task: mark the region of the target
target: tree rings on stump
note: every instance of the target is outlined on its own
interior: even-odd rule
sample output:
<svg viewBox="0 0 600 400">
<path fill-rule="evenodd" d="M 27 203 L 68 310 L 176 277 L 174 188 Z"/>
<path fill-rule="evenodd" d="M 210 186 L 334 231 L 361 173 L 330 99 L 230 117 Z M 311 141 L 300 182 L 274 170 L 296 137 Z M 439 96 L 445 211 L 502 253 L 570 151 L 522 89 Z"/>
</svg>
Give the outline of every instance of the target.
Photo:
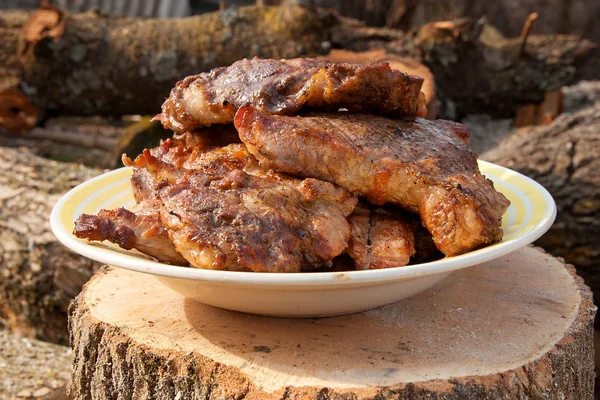
<svg viewBox="0 0 600 400">
<path fill-rule="evenodd" d="M 403 301 L 357 314 L 319 319 L 290 319 L 262 317 L 214 308 L 184 298 L 164 286 L 154 276 L 108 267 L 96 275 L 70 307 L 70 329 L 75 358 L 70 392 L 74 399 L 143 398 L 330 399 L 334 398 L 489 399 L 502 398 L 587 399 L 593 396 L 594 372 L 592 326 L 595 311 L 590 292 L 570 266 L 536 248 L 525 247 L 499 259 L 456 272 L 432 289 Z"/>
</svg>

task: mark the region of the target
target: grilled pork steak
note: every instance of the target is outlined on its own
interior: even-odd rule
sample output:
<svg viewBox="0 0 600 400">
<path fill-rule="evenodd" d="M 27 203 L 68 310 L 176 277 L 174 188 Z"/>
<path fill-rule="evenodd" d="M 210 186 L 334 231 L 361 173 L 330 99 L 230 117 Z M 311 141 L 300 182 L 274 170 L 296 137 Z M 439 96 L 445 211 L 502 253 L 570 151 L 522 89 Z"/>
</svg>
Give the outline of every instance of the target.
<svg viewBox="0 0 600 400">
<path fill-rule="evenodd" d="M 314 114 L 302 117 L 270 115 L 261 113 L 250 105 L 239 109 L 235 119 L 235 125 L 248 149 L 260 162 L 262 166 L 280 171 L 329 181 L 354 193 L 364 195 L 373 204 L 394 203 L 419 214 L 424 225 L 431 233 L 436 246 L 446 255 L 456 255 L 502 239 L 501 219 L 510 202 L 493 188 L 493 183 L 480 174 L 475 153 L 467 146 L 465 129 L 457 123 L 430 121 L 418 118 L 394 120 L 379 116 L 345 113 Z"/>
<path fill-rule="evenodd" d="M 155 175 L 151 174 L 144 168 L 136 167 L 134 162 L 124 155 L 123 160 L 125 165 L 133 166 L 134 170 L 131 180 L 133 193 L 137 204 L 131 211 L 121 208 L 113 210 L 102 210 L 96 215 L 81 215 L 75 223 L 74 235 L 80 238 L 99 241 L 107 240 L 116 244 L 125 249 L 136 249 L 163 262 L 180 265 L 184 265 L 188 263 L 177 251 L 160 219 L 160 203 L 157 190 L 160 183 L 156 181 Z M 234 126 L 224 125 L 219 127 L 209 128 L 190 133 L 179 135 L 173 139 L 168 139 L 149 152 L 166 164 L 182 169 L 184 164 L 189 165 L 197 161 L 207 151 L 221 145 L 240 141 Z"/>
<path fill-rule="evenodd" d="M 266 170 L 260 167 L 242 144 L 235 144 L 203 152 L 193 157 L 193 152 L 179 158 L 171 157 L 178 151 L 176 142 L 166 142 L 153 152 L 177 163 L 173 164 L 162 161 L 147 150 L 133 162 L 129 160 L 128 164 L 152 177 L 160 204 L 160 219 L 176 249 L 194 267 L 211 269 L 247 270 L 265 272 L 298 272 L 326 265 L 345 250 L 350 234 L 350 227 L 346 218 L 353 210 L 357 200 L 347 192 L 329 183 L 315 179 L 300 179 Z"/>
<path fill-rule="evenodd" d="M 161 202 L 161 219 L 177 249 L 193 265 L 200 268 L 219 269 L 234 269 L 264 272 L 298 272 L 315 268 L 323 264 L 328 264 L 346 248 L 350 233 L 350 228 L 346 218 L 352 211 L 357 201 L 344 190 L 329 183 L 313 179 L 299 179 L 267 171 L 258 166 L 256 160 L 247 153 L 242 144 L 228 146 L 205 153 L 202 164 L 197 163 L 191 171 L 183 177 L 177 176 L 171 178 L 163 175 L 170 184 L 158 192 Z M 147 168 L 153 174 L 163 174 L 165 169 L 160 166 Z M 145 163 L 152 164 L 153 160 L 145 158 Z"/>
<path fill-rule="evenodd" d="M 353 259 L 357 270 L 390 268 L 408 265 L 411 257 L 415 252 L 415 232 L 418 226 L 415 222 L 395 212 L 381 208 L 372 209 L 367 205 L 362 204 L 357 206 L 348 219 L 351 225 L 351 237 L 346 251 Z"/>
<path fill-rule="evenodd" d="M 240 60 L 227 67 L 218 68 L 206 73 L 188 77 L 178 83 L 162 106 L 160 119 L 165 127 L 179 133 L 193 130 L 197 127 L 232 122 L 238 107 L 251 104 L 262 112 L 270 114 L 293 114 L 304 107 L 337 111 L 340 107 L 356 112 L 372 112 L 397 116 L 424 116 L 426 112 L 424 96 L 420 92 L 424 78 L 408 75 L 393 69 L 386 63 L 369 65 L 351 64 L 333 64 L 313 59 L 273 60 L 253 58 Z"/>
<path fill-rule="evenodd" d="M 227 125 L 219 125 L 206 128 L 202 128 L 192 132 L 186 132 L 182 134 L 176 135 L 172 138 L 166 140 L 157 147 L 150 149 L 150 153 L 159 160 L 173 165 L 179 168 L 192 168 L 197 159 L 202 158 L 202 154 L 212 149 L 234 143 L 241 143 L 238 134 L 233 124 Z M 152 176 L 143 168 L 137 168 L 132 161 L 124 154 L 122 160 L 124 165 L 134 167 L 133 175 L 131 179 L 132 189 L 136 203 L 140 203 L 143 201 L 156 198 L 156 194 L 155 187 L 157 184 Z"/>
</svg>

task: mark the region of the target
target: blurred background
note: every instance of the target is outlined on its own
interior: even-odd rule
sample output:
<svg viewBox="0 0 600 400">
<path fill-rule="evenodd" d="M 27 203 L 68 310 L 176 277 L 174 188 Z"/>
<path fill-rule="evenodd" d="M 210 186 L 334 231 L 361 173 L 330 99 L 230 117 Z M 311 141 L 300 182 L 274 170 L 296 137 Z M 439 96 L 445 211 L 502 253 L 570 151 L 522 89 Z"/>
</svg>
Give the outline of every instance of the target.
<svg viewBox="0 0 600 400">
<path fill-rule="evenodd" d="M 404 30 L 416 30 L 426 23 L 465 17 L 477 19 L 484 16 L 506 36 L 515 36 L 520 35 L 523 23 L 531 12 L 540 12 L 534 33 L 574 33 L 597 42 L 600 38 L 600 26 L 594 22 L 600 18 L 600 11 L 595 0 L 527 0 L 523 1 L 509 0 L 489 1 L 477 0 L 333 0 L 264 0 L 259 2 L 247 0 L 192 0 L 188 1 L 168 0 L 133 0 L 129 1 L 73 0 L 56 0 L 51 3 L 68 12 L 84 12 L 90 10 L 97 10 L 119 16 L 164 18 L 173 17 L 182 17 L 214 11 L 230 6 L 240 7 L 257 4 L 268 5 L 300 5 L 334 9 L 341 15 L 363 21 L 367 26 L 394 28 Z M 35 9 L 40 4 L 38 0 L 6 0 L 0 6 L 4 9 Z"/>
<path fill-rule="evenodd" d="M 429 116 L 464 122 L 472 131 L 471 146 L 485 159 L 520 171 L 543 184 L 556 199 L 559 212 L 555 226 L 535 244 L 573 264 L 600 300 L 600 47 L 600 5 L 597 0 L 366 0 L 258 1 L 96 0 L 0 0 L 0 291 L 0 398 L 65 398 L 65 385 L 71 367 L 66 316 L 68 305 L 99 265 L 67 251 L 52 236 L 47 221 L 51 207 L 66 190 L 106 170 L 119 167 L 122 152 L 132 156 L 172 134 L 152 119 L 178 80 L 248 57 L 283 58 L 312 57 L 345 62 L 388 62 L 395 68 L 424 77 Z"/>
</svg>

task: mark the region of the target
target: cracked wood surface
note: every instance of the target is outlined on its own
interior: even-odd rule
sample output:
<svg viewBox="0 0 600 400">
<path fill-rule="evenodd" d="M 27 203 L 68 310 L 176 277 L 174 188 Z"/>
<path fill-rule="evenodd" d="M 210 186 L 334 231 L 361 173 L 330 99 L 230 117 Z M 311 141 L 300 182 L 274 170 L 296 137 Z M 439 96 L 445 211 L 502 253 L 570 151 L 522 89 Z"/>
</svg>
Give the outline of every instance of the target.
<svg viewBox="0 0 600 400">
<path fill-rule="evenodd" d="M 593 320 L 595 313 L 590 291 L 576 275 L 572 267 L 536 248 L 526 247 L 495 261 L 456 272 L 434 288 L 404 301 L 358 314 L 322 319 L 283 319 L 262 317 L 222 310 L 187 300 L 162 285 L 152 276 L 108 267 L 94 276 L 70 307 L 69 324 L 74 352 L 74 371 L 68 388 L 73 399 L 151 398 L 258 399 L 339 399 L 343 398 L 480 399 L 514 398 L 523 399 L 591 399 L 593 394 Z"/>
<path fill-rule="evenodd" d="M 51 232 L 48 219 L 52 208 L 61 195 L 76 185 L 98 174 L 102 171 L 71 164 L 61 163 L 40 158 L 23 149 L 0 148 L 0 317 L 8 328 L 23 335 L 63 343 L 67 342 L 66 313 L 70 300 L 79 293 L 83 285 L 91 276 L 97 264 L 73 253 L 61 245 Z"/>
</svg>

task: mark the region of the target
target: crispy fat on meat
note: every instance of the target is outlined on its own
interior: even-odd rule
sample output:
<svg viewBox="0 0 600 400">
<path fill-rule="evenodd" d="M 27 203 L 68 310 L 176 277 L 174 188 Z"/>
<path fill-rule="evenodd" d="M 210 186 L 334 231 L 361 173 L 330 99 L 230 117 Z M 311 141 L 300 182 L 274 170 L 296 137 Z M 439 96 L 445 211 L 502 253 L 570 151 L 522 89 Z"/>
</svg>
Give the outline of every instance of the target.
<svg viewBox="0 0 600 400">
<path fill-rule="evenodd" d="M 271 60 L 254 58 L 240 60 L 227 67 L 216 68 L 209 72 L 186 78 L 178 83 L 162 106 L 161 121 L 165 128 L 181 133 L 203 126 L 231 123 L 238 108 L 251 103 L 262 112 L 270 114 L 293 114 L 303 108 L 337 111 L 340 107 L 355 112 L 372 112 L 397 116 L 406 116 L 426 115 L 425 99 L 420 90 L 423 83 L 423 78 L 406 74 L 390 68 L 388 62 L 365 66 L 360 64 L 334 64 L 312 59 Z"/>
<path fill-rule="evenodd" d="M 356 207 L 352 214 L 348 217 L 351 227 L 351 237 L 346 251 L 354 261 L 356 270 L 377 269 L 406 266 L 415 252 L 415 232 L 418 226 L 415 222 L 397 213 L 381 208 L 372 209 L 362 203 Z"/>
<path fill-rule="evenodd" d="M 242 144 L 234 144 L 206 152 L 196 160 L 193 169 L 184 170 L 158 160 L 147 151 L 135 160 L 134 165 L 145 169 L 161 184 L 158 193 L 161 204 L 160 218 L 177 250 L 192 266 L 208 269 L 242 270 L 262 272 L 300 272 L 328 264 L 346 249 L 351 230 L 346 218 L 352 212 L 357 200 L 346 191 L 329 183 L 315 179 L 300 179 L 262 169 Z"/>
<path fill-rule="evenodd" d="M 453 123 L 424 120 L 420 118 L 395 120 L 379 116 L 344 113 L 322 113 L 299 117 L 262 114 L 251 106 L 240 108 L 236 116 L 235 125 L 248 149 L 260 162 L 262 166 L 280 171 L 329 181 L 354 193 L 366 196 L 370 203 L 377 205 L 392 203 L 419 214 L 423 224 L 431 233 L 438 249 L 448 256 L 460 254 L 502 239 L 501 219 L 510 203 L 479 171 L 476 154 L 466 145 L 467 131 Z"/>
<path fill-rule="evenodd" d="M 143 253 L 153 257 L 159 261 L 177 265 L 186 265 L 187 261 L 177 252 L 156 212 L 156 204 L 142 204 L 138 206 L 139 213 L 135 213 L 122 208 L 111 210 L 102 210 L 96 215 L 82 214 L 75 222 L 74 235 L 79 238 L 97 241 L 107 240 L 118 245 L 122 248 L 129 250 L 135 248 Z M 144 206 L 148 207 L 145 211 Z"/>
</svg>

